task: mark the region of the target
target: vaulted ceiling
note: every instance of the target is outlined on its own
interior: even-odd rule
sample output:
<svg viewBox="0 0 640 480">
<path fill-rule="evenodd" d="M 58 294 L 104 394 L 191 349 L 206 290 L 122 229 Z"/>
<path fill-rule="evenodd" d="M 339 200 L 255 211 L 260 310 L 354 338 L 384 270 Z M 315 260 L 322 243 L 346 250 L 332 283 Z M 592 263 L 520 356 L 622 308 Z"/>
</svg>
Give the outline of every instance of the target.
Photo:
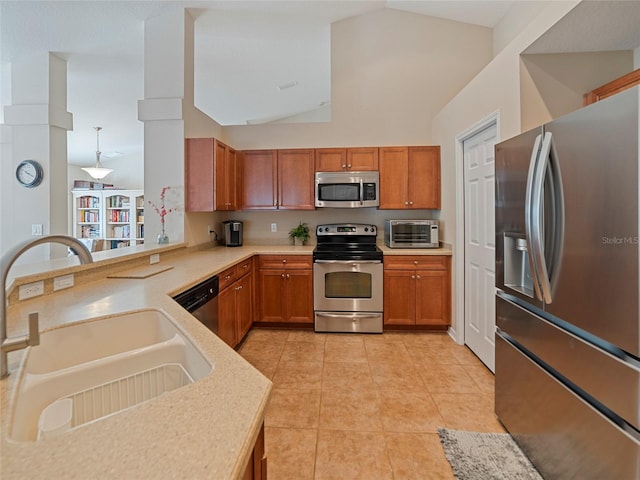
<svg viewBox="0 0 640 480">
<path fill-rule="evenodd" d="M 50 51 L 68 60 L 68 110 L 74 114 L 74 130 L 68 134 L 68 155 L 70 164 L 89 165 L 95 160 L 95 126 L 102 126 L 100 144 L 106 166 L 111 155 L 134 155 L 142 150 L 142 124 L 137 119 L 137 100 L 143 99 L 143 36 L 145 19 L 175 6 L 189 8 L 196 21 L 196 105 L 222 124 L 259 123 L 318 108 L 330 102 L 330 24 L 336 21 L 383 8 L 391 8 L 489 27 L 493 27 L 515 2 L 509 1 L 408 1 L 403 0 L 369 1 L 304 0 L 286 1 L 155 1 L 4 1 L 0 2 L 1 56 L 3 64 Z M 2 88 L 4 105 L 10 102 L 6 86 Z M 219 65 L 229 65 L 224 75 L 219 75 Z M 1 77 L 5 86 L 9 79 L 5 71 Z"/>
</svg>

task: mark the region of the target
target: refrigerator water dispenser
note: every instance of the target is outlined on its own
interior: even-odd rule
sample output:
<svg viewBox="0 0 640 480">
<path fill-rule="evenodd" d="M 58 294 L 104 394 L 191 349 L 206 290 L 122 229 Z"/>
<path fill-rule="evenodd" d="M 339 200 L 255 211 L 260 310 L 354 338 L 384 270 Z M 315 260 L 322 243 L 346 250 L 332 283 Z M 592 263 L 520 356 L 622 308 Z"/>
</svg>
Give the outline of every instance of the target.
<svg viewBox="0 0 640 480">
<path fill-rule="evenodd" d="M 523 235 L 504 233 L 504 284 L 508 287 L 532 298 L 534 297 L 533 283 L 531 275 L 529 256 L 526 239 Z"/>
</svg>

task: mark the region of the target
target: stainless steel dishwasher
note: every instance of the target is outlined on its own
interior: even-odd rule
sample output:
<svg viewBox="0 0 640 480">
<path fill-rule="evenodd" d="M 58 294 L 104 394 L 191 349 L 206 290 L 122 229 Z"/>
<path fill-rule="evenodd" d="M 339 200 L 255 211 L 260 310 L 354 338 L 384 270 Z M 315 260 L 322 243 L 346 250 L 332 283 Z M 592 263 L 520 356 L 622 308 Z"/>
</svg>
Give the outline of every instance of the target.
<svg viewBox="0 0 640 480">
<path fill-rule="evenodd" d="M 178 295 L 173 298 L 183 307 L 214 333 L 218 335 L 218 304 L 219 282 L 218 276 L 213 276 Z"/>
</svg>

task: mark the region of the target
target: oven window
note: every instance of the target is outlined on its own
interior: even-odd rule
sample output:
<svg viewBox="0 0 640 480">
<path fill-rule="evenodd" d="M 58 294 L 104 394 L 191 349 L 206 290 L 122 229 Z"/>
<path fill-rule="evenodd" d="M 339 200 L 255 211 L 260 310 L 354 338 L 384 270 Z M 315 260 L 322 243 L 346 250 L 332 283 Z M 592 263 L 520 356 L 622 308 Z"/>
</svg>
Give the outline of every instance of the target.
<svg viewBox="0 0 640 480">
<path fill-rule="evenodd" d="M 334 184 L 318 184 L 318 200 L 327 201 L 356 201 L 360 199 L 360 185 L 357 183 L 338 183 Z"/>
<path fill-rule="evenodd" d="M 368 299 L 372 298 L 372 275 L 368 273 L 358 272 L 335 272 L 325 274 L 325 298 L 341 298 Z"/>
</svg>

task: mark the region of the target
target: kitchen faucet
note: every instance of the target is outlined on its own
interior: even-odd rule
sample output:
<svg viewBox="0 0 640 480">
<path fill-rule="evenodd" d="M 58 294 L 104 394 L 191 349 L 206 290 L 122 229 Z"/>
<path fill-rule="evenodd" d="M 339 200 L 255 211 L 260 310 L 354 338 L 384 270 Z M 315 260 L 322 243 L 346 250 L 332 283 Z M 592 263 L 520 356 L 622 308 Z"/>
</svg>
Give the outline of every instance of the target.
<svg viewBox="0 0 640 480">
<path fill-rule="evenodd" d="M 93 263 L 93 259 L 91 253 L 82 242 L 75 238 L 63 235 L 51 235 L 28 241 L 17 245 L 0 258 L 1 285 L 0 302 L 0 379 L 9 376 L 7 356 L 9 352 L 40 344 L 38 318 L 38 312 L 29 314 L 29 330 L 27 335 L 7 339 L 6 284 L 9 270 L 19 256 L 34 246 L 47 243 L 57 243 L 65 245 L 73 249 L 77 254 L 81 264 Z"/>
</svg>

